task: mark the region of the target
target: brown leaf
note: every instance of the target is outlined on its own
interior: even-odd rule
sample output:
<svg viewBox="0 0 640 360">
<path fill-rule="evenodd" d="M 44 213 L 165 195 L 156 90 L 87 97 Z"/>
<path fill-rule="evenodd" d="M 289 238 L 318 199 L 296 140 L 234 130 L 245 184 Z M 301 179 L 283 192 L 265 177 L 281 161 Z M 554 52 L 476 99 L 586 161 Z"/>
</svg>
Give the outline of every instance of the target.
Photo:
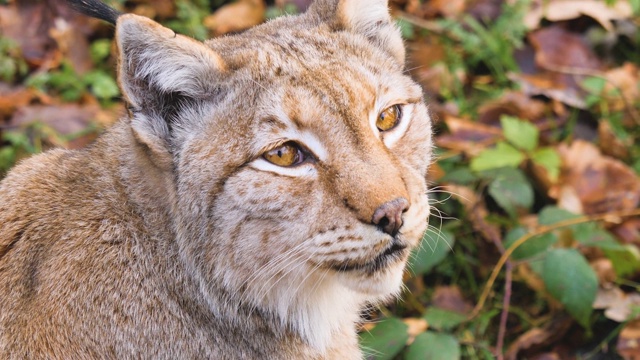
<svg viewBox="0 0 640 360">
<path fill-rule="evenodd" d="M 628 323 L 624 326 L 619 335 L 618 340 L 616 347 L 618 354 L 626 360 L 636 360 L 640 359 L 640 320 L 636 320 Z"/>
<path fill-rule="evenodd" d="M 530 10 L 524 17 L 524 24 L 530 29 L 536 29 L 543 17 L 552 22 L 575 19 L 583 15 L 591 17 L 603 26 L 607 31 L 613 31 L 612 21 L 630 18 L 632 15 L 632 9 L 628 1 L 620 0 L 610 5 L 610 4 L 596 0 L 552 0 L 541 3 L 535 8 Z"/>
<path fill-rule="evenodd" d="M 0 82 L 0 121 L 10 117 L 16 110 L 16 109 L 27 105 L 36 97 L 36 92 L 29 88 L 19 87 L 4 87 Z"/>
<path fill-rule="evenodd" d="M 559 68 L 564 69 L 599 70 L 602 66 L 599 59 L 583 39 L 579 35 L 569 32 L 558 26 L 551 26 L 529 34 L 528 38 L 536 52 L 535 57 L 536 64 L 544 69 L 549 69 L 553 70 Z"/>
<path fill-rule="evenodd" d="M 594 271 L 598 279 L 598 283 L 602 286 L 610 286 L 616 280 L 617 276 L 614 269 L 613 264 L 610 259 L 606 258 L 599 258 L 590 262 L 590 265 Z"/>
<path fill-rule="evenodd" d="M 640 201 L 640 179 L 628 166 L 619 161 L 601 154 L 597 147 L 590 143 L 580 140 L 576 140 L 571 145 L 561 144 L 558 148 L 563 163 L 560 178 L 557 185 L 550 187 L 548 194 L 553 198 L 558 199 L 559 206 L 573 212 L 589 214 L 635 209 Z"/>
<path fill-rule="evenodd" d="M 554 316 L 551 321 L 542 328 L 536 327 L 531 329 L 518 337 L 509 347 L 505 355 L 505 358 L 511 360 L 522 358 L 518 356 L 520 352 L 536 350 L 547 347 L 564 336 L 572 325 L 572 319 L 567 316 L 561 316 Z"/>
<path fill-rule="evenodd" d="M 86 34 L 90 32 L 89 19 L 71 10 L 67 3 L 61 0 L 49 0 L 45 1 L 29 0 L 15 1 L 7 6 L 0 7 L 0 34 L 17 42 L 21 48 L 24 59 L 30 66 L 50 68 L 58 67 L 62 57 L 56 42 L 50 35 L 50 30 L 58 28 L 58 31 L 70 31 L 76 34 L 67 36 L 74 38 L 67 41 L 69 51 L 79 51 L 85 54 L 74 54 L 71 59 L 73 66 L 80 66 L 75 70 L 80 71 L 86 69 L 82 65 L 83 60 L 77 60 L 75 56 L 86 56 Z"/>
<path fill-rule="evenodd" d="M 616 158 L 627 159 L 629 155 L 629 150 L 633 145 L 633 141 L 630 137 L 625 140 L 620 139 L 614 132 L 610 124 L 606 119 L 602 119 L 598 125 L 599 148 L 606 154 Z"/>
<path fill-rule="evenodd" d="M 438 96 L 443 88 L 451 88 L 457 83 L 464 83 L 466 80 L 466 76 L 462 68 L 455 73 L 451 73 L 445 62 L 446 58 L 445 48 L 436 36 L 424 38 L 419 42 L 412 42 L 407 45 L 408 55 L 408 66 L 412 75 L 431 96 Z"/>
<path fill-rule="evenodd" d="M 605 316 L 608 318 L 617 322 L 623 322 L 629 320 L 634 308 L 640 307 L 640 294 L 636 293 L 625 293 L 617 287 L 613 287 L 609 288 L 599 288 L 593 305 L 594 309 L 605 309 Z"/>
<path fill-rule="evenodd" d="M 510 78 L 514 81 L 520 83 L 525 94 L 532 95 L 544 95 L 563 102 L 571 106 L 579 108 L 587 108 L 584 99 L 586 94 L 580 85 L 587 74 L 598 73 L 602 66 L 599 59 L 581 37 L 565 30 L 559 26 L 551 26 L 531 33 L 527 36 L 535 51 L 535 63 L 537 67 L 537 72 L 525 74 L 511 74 Z"/>
<path fill-rule="evenodd" d="M 407 341 L 407 345 L 410 345 L 414 340 L 416 336 L 424 332 L 428 329 L 428 325 L 427 321 L 423 318 L 406 318 L 402 320 L 408 327 L 407 332 L 409 336 Z"/>
<path fill-rule="evenodd" d="M 610 230 L 625 244 L 634 244 L 640 246 L 640 218 L 631 218 L 618 225 Z"/>
<path fill-rule="evenodd" d="M 440 147 L 463 152 L 469 156 L 475 156 L 486 147 L 496 143 L 502 136 L 502 132 L 499 128 L 464 119 L 458 118 L 451 116 L 446 116 L 444 120 L 450 133 L 441 135 L 436 138 L 436 144 Z"/>
<path fill-rule="evenodd" d="M 520 92 L 512 91 L 507 91 L 500 98 L 488 101 L 478 108 L 478 121 L 485 124 L 500 124 L 500 116 L 505 115 L 514 116 L 522 119 L 526 119 L 532 121 L 543 118 L 547 112 L 547 106 L 543 101 L 531 98 Z"/>
<path fill-rule="evenodd" d="M 232 32 L 236 32 L 244 30 L 256 25 L 264 21 L 264 14 L 266 7 L 263 0 L 241 0 L 237 2 L 225 5 L 219 9 L 214 14 L 207 16 L 204 20 L 204 26 L 210 30 L 215 35 L 220 35 Z"/>
<path fill-rule="evenodd" d="M 457 312 L 463 314 L 469 314 L 473 307 L 469 302 L 465 301 L 459 288 L 460 287 L 453 285 L 455 286 L 437 286 L 432 297 L 432 306 Z"/>
</svg>

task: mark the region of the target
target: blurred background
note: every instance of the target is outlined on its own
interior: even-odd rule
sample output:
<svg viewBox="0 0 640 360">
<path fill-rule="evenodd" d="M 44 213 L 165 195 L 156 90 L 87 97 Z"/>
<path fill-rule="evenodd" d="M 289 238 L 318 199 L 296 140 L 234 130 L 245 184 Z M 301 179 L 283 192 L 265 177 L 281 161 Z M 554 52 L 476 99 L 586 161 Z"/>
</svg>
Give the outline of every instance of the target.
<svg viewBox="0 0 640 360">
<path fill-rule="evenodd" d="M 365 311 L 360 343 L 370 359 L 640 359 L 640 141 L 640 33 L 640 0 L 390 0 L 390 7 L 408 47 L 407 72 L 423 86 L 435 124 L 437 156 L 428 178 L 434 213 L 420 249 L 412 257 L 401 301 Z M 113 27 L 74 13 L 62 0 L 0 0 L 0 178 L 19 160 L 52 147 L 83 148 L 125 113 L 114 73 Z M 121 11 L 148 16 L 179 32 L 201 40 L 241 31 L 275 17 L 304 11 L 312 0 L 136 0 L 106 1 Z"/>
</svg>

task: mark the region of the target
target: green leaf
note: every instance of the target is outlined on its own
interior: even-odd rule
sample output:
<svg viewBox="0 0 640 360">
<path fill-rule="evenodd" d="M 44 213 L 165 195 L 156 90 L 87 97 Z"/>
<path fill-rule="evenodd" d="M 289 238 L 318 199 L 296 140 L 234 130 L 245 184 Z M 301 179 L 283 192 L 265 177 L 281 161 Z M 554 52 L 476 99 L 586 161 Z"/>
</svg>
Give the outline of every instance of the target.
<svg viewBox="0 0 640 360">
<path fill-rule="evenodd" d="M 517 167 L 525 158 L 524 154 L 512 146 L 504 142 L 498 142 L 495 148 L 491 149 L 487 149 L 483 151 L 471 160 L 470 167 L 472 170 L 477 172 L 504 167 Z"/>
<path fill-rule="evenodd" d="M 587 223 L 576 225 L 573 232 L 575 240 L 585 246 L 591 246 L 603 249 L 618 251 L 623 251 L 625 250 L 624 246 L 617 241 L 614 236 L 607 231 L 603 229 L 596 223 Z"/>
<path fill-rule="evenodd" d="M 541 225 L 551 225 L 563 221 L 579 217 L 579 215 L 572 213 L 568 211 L 555 206 L 547 206 L 542 209 L 539 214 L 538 223 Z"/>
<path fill-rule="evenodd" d="M 455 327 L 467 319 L 467 316 L 458 312 L 431 306 L 424 313 L 423 317 L 427 322 L 430 328 L 438 330 L 449 330 Z"/>
<path fill-rule="evenodd" d="M 600 95 L 604 89 L 606 84 L 606 80 L 602 77 L 587 77 L 582 81 L 581 86 L 582 88 L 591 94 L 596 95 Z"/>
<path fill-rule="evenodd" d="M 433 267 L 441 262 L 451 250 L 452 247 L 455 241 L 454 235 L 446 230 L 442 230 L 437 232 L 429 228 L 424 234 L 419 247 L 411 257 L 408 267 L 415 275 L 421 275 L 430 271 Z"/>
<path fill-rule="evenodd" d="M 101 71 L 94 71 L 85 75 L 84 81 L 91 87 L 91 91 L 100 99 L 109 99 L 117 96 L 120 94 L 118 86 L 116 82 L 112 77 L 105 73 Z"/>
<path fill-rule="evenodd" d="M 540 148 L 534 151 L 531 155 L 531 160 L 535 163 L 541 166 L 546 170 L 548 174 L 550 179 L 554 182 L 558 180 L 562 161 L 559 155 L 555 149 L 548 147 Z"/>
<path fill-rule="evenodd" d="M 517 210 L 521 208 L 528 209 L 532 206 L 534 198 L 534 193 L 532 187 L 520 170 L 511 168 L 502 168 L 493 181 L 489 184 L 488 191 L 491 196 L 510 216 L 515 217 L 517 214 Z"/>
<path fill-rule="evenodd" d="M 404 357 L 405 360 L 458 360 L 461 356 L 460 345 L 456 338 L 449 334 L 443 333 L 437 333 L 429 331 L 418 335 L 408 349 Z"/>
<path fill-rule="evenodd" d="M 604 249 L 604 253 L 611 261 L 617 276 L 622 277 L 634 274 L 640 270 L 640 251 L 637 246 L 629 244 L 627 245 L 622 245 L 623 248 L 619 250 Z"/>
<path fill-rule="evenodd" d="M 552 233 L 545 233 L 529 239 L 517 248 L 512 254 L 512 258 L 515 260 L 520 260 L 530 258 L 539 255 L 544 252 L 549 250 L 558 240 L 557 236 Z M 505 248 L 509 248 L 512 244 L 527 233 L 526 229 L 523 227 L 517 227 L 508 232 L 505 237 L 504 244 Z"/>
<path fill-rule="evenodd" d="M 569 314 L 573 316 L 581 325 L 587 327 L 592 310 L 592 305 L 596 296 L 598 281 L 595 273 L 586 260 L 579 252 L 573 249 L 556 249 L 549 252 L 544 261 L 542 277 L 546 287 L 550 294 L 564 305 Z"/>
<path fill-rule="evenodd" d="M 502 116 L 500 120 L 502 125 L 505 138 L 512 144 L 523 150 L 532 151 L 536 148 L 538 144 L 539 132 L 535 125 L 511 116 Z"/>
<path fill-rule="evenodd" d="M 407 332 L 408 326 L 397 318 L 387 318 L 378 323 L 370 332 L 363 332 L 360 336 L 360 346 L 367 360 L 388 360 L 392 359 L 404 348 L 409 336 Z"/>
</svg>

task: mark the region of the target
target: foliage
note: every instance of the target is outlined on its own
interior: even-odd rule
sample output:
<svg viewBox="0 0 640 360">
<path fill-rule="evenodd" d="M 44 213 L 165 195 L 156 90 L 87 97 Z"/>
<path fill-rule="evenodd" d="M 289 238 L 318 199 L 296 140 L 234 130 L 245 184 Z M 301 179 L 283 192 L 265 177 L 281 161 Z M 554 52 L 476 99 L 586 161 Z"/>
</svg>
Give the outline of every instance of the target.
<svg viewBox="0 0 640 360">
<path fill-rule="evenodd" d="M 366 314 L 376 325 L 365 324 L 360 341 L 368 359 L 486 359 L 550 357 L 572 359 L 586 353 L 610 356 L 640 357 L 637 352 L 628 354 L 623 345 L 640 326 L 632 320 L 640 316 L 640 303 L 635 300 L 640 288 L 640 251 L 638 211 L 640 162 L 640 69 L 639 0 L 599 1 L 606 6 L 593 11 L 599 0 L 577 0 L 568 5 L 557 0 L 546 1 L 542 12 L 535 2 L 390 1 L 408 48 L 408 68 L 427 92 L 436 130 L 437 159 L 430 171 L 432 210 L 430 226 L 409 262 L 403 301 L 385 306 Z M 15 32 L 4 32 L 0 40 L 0 89 L 9 101 L 0 101 L 0 175 L 22 158 L 52 146 L 74 147 L 74 140 L 97 132 L 94 122 L 87 122 L 86 131 L 61 133 L 44 118 L 28 125 L 20 121 L 20 112 L 43 106 L 55 112 L 70 106 L 77 112 L 101 105 L 94 118 L 107 117 L 101 124 L 113 122 L 122 111 L 113 69 L 115 62 L 110 29 L 99 24 L 87 38 L 89 45 L 83 50 L 88 66 L 63 51 L 65 42 L 51 38 L 45 30 L 35 49 Z M 163 9 L 162 2 L 110 0 L 123 11 L 155 15 L 173 30 L 202 40 L 216 33 L 208 21 L 225 0 L 176 0 Z M 302 1 L 262 2 L 260 20 L 299 12 Z M 605 289 L 615 289 L 618 297 L 604 304 Z M 16 1 L 0 1 L 1 8 L 9 11 L 18 6 Z M 55 28 L 44 17 L 41 29 Z M 570 4 L 577 4 L 579 12 L 571 13 Z M 234 4 L 260 2 L 238 0 Z"/>
</svg>

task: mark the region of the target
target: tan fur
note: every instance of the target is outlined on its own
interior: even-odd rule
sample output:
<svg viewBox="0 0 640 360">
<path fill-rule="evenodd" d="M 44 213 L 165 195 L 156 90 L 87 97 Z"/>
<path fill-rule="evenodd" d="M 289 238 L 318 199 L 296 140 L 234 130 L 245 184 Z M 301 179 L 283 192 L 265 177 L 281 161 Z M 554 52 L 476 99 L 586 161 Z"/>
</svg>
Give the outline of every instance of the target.
<svg viewBox="0 0 640 360">
<path fill-rule="evenodd" d="M 306 14 L 278 19 L 240 34 L 198 43 L 137 15 L 121 15 L 116 30 L 119 58 L 119 80 L 131 112 L 90 147 L 79 151 L 53 150 L 20 163 L 0 184 L 0 359 L 154 358 L 267 359 L 360 359 L 355 327 L 360 309 L 367 304 L 386 300 L 398 293 L 409 250 L 417 245 L 426 227 L 429 210 L 425 177 L 431 154 L 431 126 L 420 88 L 404 74 L 402 41 L 388 14 L 386 0 L 318 0 Z M 287 141 L 295 141 L 313 154 L 314 160 L 288 169 L 267 162 L 261 155 Z M 403 224 L 395 238 L 379 229 L 371 218 L 382 205 L 402 197 L 410 204 L 402 216 Z M 380 133 L 374 125 L 379 112 L 395 104 L 403 104 L 403 117 L 397 128 Z M 371 266 L 393 243 L 407 248 Z"/>
</svg>

